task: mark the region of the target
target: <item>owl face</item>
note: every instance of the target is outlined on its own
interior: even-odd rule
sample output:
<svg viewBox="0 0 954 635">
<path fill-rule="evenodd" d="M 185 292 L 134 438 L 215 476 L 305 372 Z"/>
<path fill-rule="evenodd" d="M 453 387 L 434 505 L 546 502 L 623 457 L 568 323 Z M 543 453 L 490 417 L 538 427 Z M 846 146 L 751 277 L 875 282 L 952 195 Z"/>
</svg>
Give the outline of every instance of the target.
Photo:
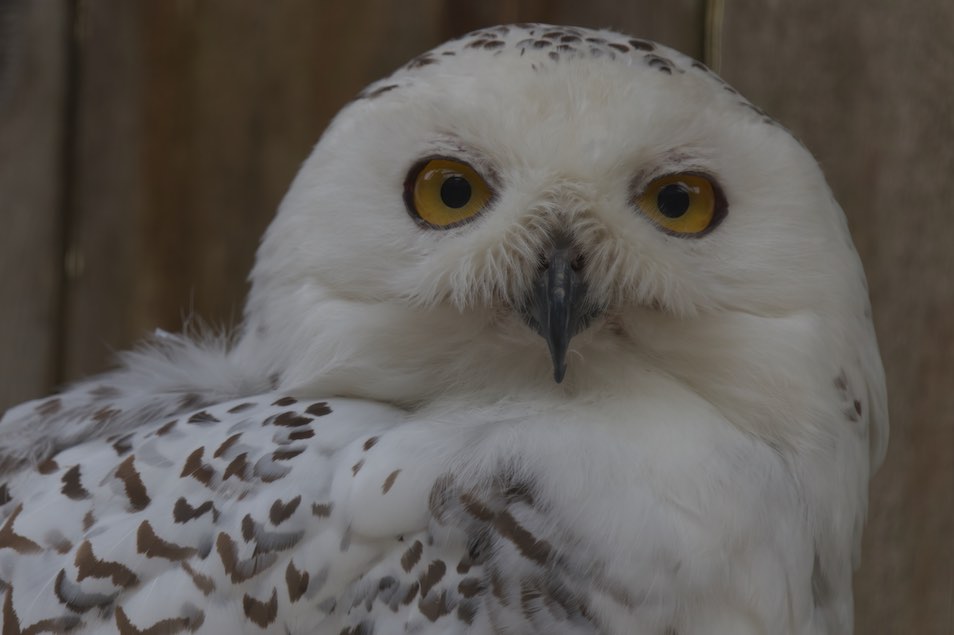
<svg viewBox="0 0 954 635">
<path fill-rule="evenodd" d="M 861 273 L 840 212 L 812 158 L 789 134 L 698 63 L 661 46 L 611 33 L 531 25 L 479 32 L 433 50 L 368 89 L 340 113 L 303 168 L 263 244 L 253 278 L 248 322 L 288 340 L 310 322 L 308 341 L 330 340 L 337 368 L 294 361 L 302 351 L 286 351 L 277 368 L 299 383 L 339 373 L 359 353 L 396 373 L 413 374 L 420 381 L 409 391 L 450 390 L 455 385 L 513 386 L 566 380 L 566 391 L 620 381 L 624 368 L 651 366 L 687 378 L 694 364 L 740 364 L 756 375 L 778 349 L 800 373 L 808 351 L 825 350 L 816 325 L 786 323 L 784 317 L 806 313 L 821 324 L 861 310 L 865 300 Z M 344 318 L 353 330 L 328 324 Z M 422 380 L 424 368 L 440 370 Z"/>
</svg>

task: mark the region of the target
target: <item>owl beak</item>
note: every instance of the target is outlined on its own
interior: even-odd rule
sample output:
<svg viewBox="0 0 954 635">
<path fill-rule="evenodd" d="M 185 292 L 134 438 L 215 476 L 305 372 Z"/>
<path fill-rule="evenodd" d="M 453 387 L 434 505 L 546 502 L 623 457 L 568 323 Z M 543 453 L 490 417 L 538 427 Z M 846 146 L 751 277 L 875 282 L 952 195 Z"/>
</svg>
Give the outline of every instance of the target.
<svg viewBox="0 0 954 635">
<path fill-rule="evenodd" d="M 558 236 L 550 250 L 541 256 L 541 266 L 522 311 L 527 324 L 546 340 L 551 357 L 556 382 L 561 383 L 566 373 L 566 355 L 571 338 L 586 327 L 589 317 L 584 310 L 586 287 L 582 274 L 583 258 L 568 236 Z"/>
</svg>

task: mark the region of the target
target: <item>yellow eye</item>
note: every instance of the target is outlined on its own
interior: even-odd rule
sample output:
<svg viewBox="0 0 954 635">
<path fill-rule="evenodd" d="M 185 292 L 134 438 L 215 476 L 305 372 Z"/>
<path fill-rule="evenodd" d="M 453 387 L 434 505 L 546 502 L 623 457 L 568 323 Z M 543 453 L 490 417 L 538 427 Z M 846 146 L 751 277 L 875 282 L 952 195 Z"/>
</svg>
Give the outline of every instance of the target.
<svg viewBox="0 0 954 635">
<path fill-rule="evenodd" d="M 490 202 L 494 194 L 484 179 L 471 167 L 463 162 L 441 158 L 433 158 L 426 161 L 412 169 L 405 184 L 405 201 L 412 216 L 429 227 L 439 229 L 455 227 L 475 218 Z"/>
<path fill-rule="evenodd" d="M 668 233 L 684 236 L 698 236 L 713 228 L 724 217 L 726 210 L 725 199 L 721 192 L 710 179 L 702 175 L 690 173 L 680 173 L 657 178 L 638 196 L 637 203 L 640 210 L 662 229 Z"/>
</svg>

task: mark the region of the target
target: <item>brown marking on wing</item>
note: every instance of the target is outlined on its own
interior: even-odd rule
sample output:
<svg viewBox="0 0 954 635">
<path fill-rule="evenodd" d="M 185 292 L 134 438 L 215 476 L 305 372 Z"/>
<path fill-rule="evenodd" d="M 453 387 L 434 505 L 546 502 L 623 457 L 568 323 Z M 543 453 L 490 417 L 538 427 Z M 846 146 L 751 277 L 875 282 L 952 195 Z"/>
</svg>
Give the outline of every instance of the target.
<svg viewBox="0 0 954 635">
<path fill-rule="evenodd" d="M 363 450 L 366 451 L 370 450 L 379 440 L 379 436 L 373 436 L 368 438 L 363 445 Z"/>
<path fill-rule="evenodd" d="M 278 607 L 277 594 L 277 590 L 274 587 L 270 599 L 264 602 L 245 594 L 243 598 L 243 607 L 245 615 L 254 623 L 260 627 L 264 628 L 273 622 L 277 616 Z"/>
<path fill-rule="evenodd" d="M 432 587 L 438 583 L 444 576 L 446 572 L 446 566 L 444 562 L 440 560 L 435 560 L 430 563 L 428 567 L 419 577 L 421 596 L 426 596 Z"/>
<path fill-rule="evenodd" d="M 310 577 L 308 571 L 299 571 L 294 565 L 293 561 L 289 561 L 285 576 L 288 592 L 290 602 L 295 603 L 302 597 L 307 590 Z"/>
<path fill-rule="evenodd" d="M 65 616 L 44 619 L 30 625 L 25 628 L 21 628 L 18 616 L 13 607 L 12 597 L 13 589 L 12 585 L 6 587 L 2 611 L 2 635 L 38 635 L 42 633 L 51 633 L 55 634 L 66 633 L 82 625 L 78 616 Z"/>
<path fill-rule="evenodd" d="M 210 413 L 203 410 L 190 416 L 187 422 L 190 424 L 204 425 L 205 424 L 218 423 L 220 420 Z"/>
<path fill-rule="evenodd" d="M 95 523 L 96 519 L 92 511 L 93 510 L 88 510 L 84 515 L 82 523 L 82 527 L 84 532 L 88 531 Z"/>
<path fill-rule="evenodd" d="M 132 446 L 129 442 L 134 435 L 131 433 L 117 437 L 112 445 L 118 456 L 122 456 L 129 452 L 132 448 Z"/>
<path fill-rule="evenodd" d="M 100 579 L 109 578 L 114 585 L 128 588 L 137 585 L 139 581 L 135 573 L 123 564 L 118 562 L 103 560 L 96 557 L 89 540 L 84 540 L 76 551 L 74 562 L 77 568 L 77 581 L 81 581 L 87 577 Z"/>
<path fill-rule="evenodd" d="M 265 421 L 270 423 L 273 425 L 289 427 L 297 427 L 306 425 L 314 419 L 310 417 L 303 416 L 293 411 L 287 411 Z"/>
<path fill-rule="evenodd" d="M 20 626 L 19 619 L 13 607 L 12 600 L 13 586 L 9 585 L 6 590 L 2 611 L 3 621 L 3 635 L 20 635 Z"/>
<path fill-rule="evenodd" d="M 130 455 L 117 467 L 115 473 L 118 478 L 123 481 L 125 492 L 132 508 L 136 511 L 141 511 L 147 507 L 151 501 L 141 477 L 134 464 L 134 455 Z"/>
<path fill-rule="evenodd" d="M 172 420 L 158 428 L 155 432 L 156 436 L 163 436 L 171 431 L 173 427 L 177 424 L 177 420 Z"/>
<path fill-rule="evenodd" d="M 213 579 L 209 576 L 196 572 L 191 566 L 188 561 L 183 561 L 181 566 L 191 578 L 196 587 L 205 595 L 207 596 L 215 590 L 215 584 Z"/>
<path fill-rule="evenodd" d="M 37 471 L 42 475 L 47 475 L 55 472 L 59 470 L 59 466 L 56 461 L 52 458 L 48 458 L 37 465 Z"/>
<path fill-rule="evenodd" d="M 463 597 L 468 598 L 475 596 L 484 590 L 484 585 L 478 578 L 472 577 L 462 579 L 458 586 L 458 591 Z"/>
<path fill-rule="evenodd" d="M 60 603 L 76 613 L 84 613 L 94 607 L 106 607 L 110 605 L 118 593 L 107 594 L 103 593 L 84 593 L 75 585 L 67 586 L 66 573 L 65 569 L 61 569 L 55 578 L 53 587 L 54 593 Z"/>
<path fill-rule="evenodd" d="M 131 622 L 121 607 L 117 607 L 115 614 L 116 625 L 120 635 L 175 635 L 185 632 L 194 632 L 204 623 L 204 614 L 201 610 L 191 617 L 184 616 L 175 618 L 167 618 L 159 621 L 141 630 Z"/>
<path fill-rule="evenodd" d="M 404 553 L 401 558 L 401 565 L 405 572 L 410 572 L 420 559 L 423 549 L 422 543 L 417 539 Z"/>
<path fill-rule="evenodd" d="M 191 477 L 208 486 L 211 482 L 215 474 L 214 468 L 202 462 L 203 455 L 205 450 L 204 446 L 200 446 L 189 455 L 184 463 L 180 478 Z"/>
<path fill-rule="evenodd" d="M 312 514 L 317 517 L 326 518 L 330 516 L 334 506 L 332 502 L 320 504 L 318 503 L 312 503 Z"/>
<path fill-rule="evenodd" d="M 285 396 L 273 402 L 271 405 L 276 406 L 284 407 L 292 405 L 298 402 L 295 398 L 289 396 Z"/>
<path fill-rule="evenodd" d="M 282 551 L 290 548 L 299 542 L 304 535 L 304 531 L 286 532 L 267 532 L 260 524 L 255 522 L 249 513 L 243 518 L 241 527 L 243 539 L 247 542 L 255 541 L 255 556 L 274 551 Z"/>
<path fill-rule="evenodd" d="M 419 583 L 415 581 L 410 586 L 405 594 L 404 598 L 402 599 L 402 603 L 406 605 L 410 605 L 415 598 L 419 590 Z"/>
<path fill-rule="evenodd" d="M 215 450 L 213 454 L 213 458 L 218 458 L 228 451 L 231 446 L 235 444 L 242 435 L 242 433 L 236 433 L 227 439 Z"/>
<path fill-rule="evenodd" d="M 545 564 L 550 558 L 552 551 L 552 547 L 549 542 L 536 538 L 514 518 L 508 510 L 502 510 L 495 515 L 494 526 L 501 536 L 511 541 L 518 549 L 523 556 L 540 564 Z"/>
<path fill-rule="evenodd" d="M 69 553 L 73 548 L 74 544 L 61 534 L 52 537 L 48 534 L 47 539 L 49 547 L 53 549 L 58 553 L 62 555 Z"/>
<path fill-rule="evenodd" d="M 213 516 L 213 521 L 216 521 L 218 517 L 218 512 L 211 501 L 206 501 L 196 507 L 192 507 L 184 497 L 180 497 L 175 503 L 173 509 L 173 518 L 175 523 L 184 523 L 200 517 L 211 510 Z"/>
<path fill-rule="evenodd" d="M 83 486 L 81 482 L 81 474 L 79 465 L 74 465 L 62 476 L 61 481 L 63 484 L 61 491 L 64 495 L 73 500 L 82 500 L 90 498 L 90 494 Z"/>
<path fill-rule="evenodd" d="M 149 521 L 142 521 L 137 530 L 137 552 L 149 558 L 161 558 L 173 561 L 180 561 L 191 557 L 197 553 L 196 548 L 183 546 L 163 540 L 155 532 Z"/>
<path fill-rule="evenodd" d="M 223 474 L 223 482 L 232 476 L 236 476 L 241 480 L 246 480 L 246 473 L 248 468 L 247 453 L 241 453 L 232 460 L 226 468 Z"/>
<path fill-rule="evenodd" d="M 323 416 L 331 413 L 332 411 L 326 402 L 317 402 L 310 405 L 305 411 L 308 414 L 315 416 Z"/>
<path fill-rule="evenodd" d="M 99 423 L 106 423 L 121 414 L 121 410 L 106 406 L 101 408 L 92 414 L 92 418 Z"/>
<path fill-rule="evenodd" d="M 286 461 L 294 458 L 304 452 L 304 448 L 292 448 L 290 449 L 273 451 L 272 456 L 272 461 Z"/>
<path fill-rule="evenodd" d="M 448 602 L 446 590 L 438 594 L 436 593 L 430 596 L 426 596 L 423 592 L 418 604 L 419 611 L 432 622 L 434 622 L 441 617 L 450 613 L 453 607 Z"/>
<path fill-rule="evenodd" d="M 16 533 L 13 528 L 14 523 L 16 519 L 22 511 L 23 507 L 22 503 L 19 503 L 0 529 L 0 549 L 9 548 L 21 554 L 37 553 L 43 551 L 42 547 L 30 539 Z"/>
<path fill-rule="evenodd" d="M 269 517 L 273 525 L 277 526 L 294 514 L 298 507 L 301 501 L 301 496 L 299 495 L 284 504 L 280 499 L 276 499 L 270 508 Z"/>
<path fill-rule="evenodd" d="M 233 583 L 240 583 L 245 581 L 271 566 L 278 557 L 274 554 L 260 554 L 244 560 L 238 560 L 237 547 L 233 539 L 223 532 L 219 532 L 216 542 L 216 547 L 226 573 L 230 576 Z"/>
<path fill-rule="evenodd" d="M 486 522 L 493 520 L 495 516 L 495 512 L 486 504 L 478 499 L 472 493 L 464 493 L 459 497 L 466 511 L 477 519 Z"/>
</svg>

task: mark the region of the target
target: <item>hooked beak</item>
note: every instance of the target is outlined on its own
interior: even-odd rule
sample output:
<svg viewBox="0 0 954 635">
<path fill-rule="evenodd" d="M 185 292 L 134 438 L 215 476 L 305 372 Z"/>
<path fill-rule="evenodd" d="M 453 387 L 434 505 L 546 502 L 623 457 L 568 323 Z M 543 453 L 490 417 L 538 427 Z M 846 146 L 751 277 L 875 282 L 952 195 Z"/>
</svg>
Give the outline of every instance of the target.
<svg viewBox="0 0 954 635">
<path fill-rule="evenodd" d="M 523 316 L 529 326 L 546 340 L 551 357 L 556 383 L 561 383 L 566 373 L 566 355 L 571 338 L 584 329 L 593 315 L 584 311 L 586 287 L 582 274 L 584 264 L 582 256 L 574 246 L 568 236 L 559 235 L 549 250 L 542 257 L 541 266 L 523 308 Z"/>
</svg>

